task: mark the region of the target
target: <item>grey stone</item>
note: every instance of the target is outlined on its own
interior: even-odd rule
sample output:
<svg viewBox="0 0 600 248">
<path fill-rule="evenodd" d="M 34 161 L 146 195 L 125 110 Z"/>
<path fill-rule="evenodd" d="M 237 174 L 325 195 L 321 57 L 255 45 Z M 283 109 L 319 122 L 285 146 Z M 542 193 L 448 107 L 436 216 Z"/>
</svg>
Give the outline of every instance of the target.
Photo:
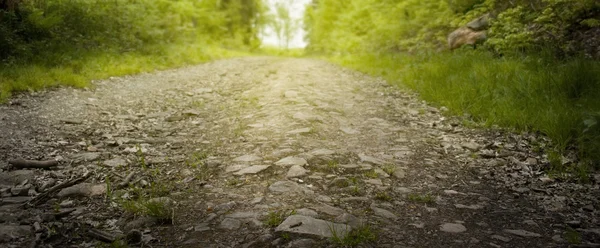
<svg viewBox="0 0 600 248">
<path fill-rule="evenodd" d="M 310 217 L 314 218 L 318 218 L 318 213 L 316 211 L 306 208 L 301 208 L 303 209 L 298 209 L 296 210 L 296 214 Z"/>
<path fill-rule="evenodd" d="M 223 213 L 228 211 L 234 208 L 237 204 L 235 201 L 232 201 L 228 202 L 220 204 L 217 205 L 213 208 L 214 212 L 219 213 Z"/>
<path fill-rule="evenodd" d="M 229 218 L 225 218 L 219 225 L 218 227 L 219 229 L 234 230 L 238 229 L 241 225 L 241 221 L 236 219 Z"/>
<path fill-rule="evenodd" d="M 284 232 L 313 236 L 320 238 L 330 238 L 334 236 L 334 232 L 338 238 L 344 238 L 352 229 L 349 225 L 341 224 L 334 223 L 306 216 L 298 215 L 291 215 L 282 223 L 274 230 L 277 232 Z"/>
<path fill-rule="evenodd" d="M 336 223 L 340 223 L 347 224 L 354 228 L 356 228 L 364 225 L 364 221 L 351 214 L 347 213 L 343 213 L 335 218 L 334 220 Z"/>
<path fill-rule="evenodd" d="M 293 248 L 310 248 L 317 247 L 317 243 L 315 240 L 309 239 L 297 239 L 299 240 L 295 240 L 289 243 L 288 244 L 286 247 Z"/>
<path fill-rule="evenodd" d="M 325 204 L 319 204 L 321 205 L 310 207 L 318 212 L 319 212 L 327 214 L 327 215 L 336 216 L 346 213 L 345 211 L 339 208 L 335 207 Z"/>
<path fill-rule="evenodd" d="M 385 161 L 382 160 L 374 157 L 368 156 L 364 154 L 358 154 L 359 158 L 360 158 L 361 162 L 368 163 L 375 165 L 381 165 L 385 164 Z"/>
<path fill-rule="evenodd" d="M 471 142 L 468 142 L 461 144 L 461 148 L 462 147 L 471 151 L 475 152 L 479 150 L 480 149 L 480 145 L 476 144 L 478 143 Z"/>
<path fill-rule="evenodd" d="M 97 152 L 87 152 L 83 153 L 77 154 L 72 157 L 73 160 L 77 162 L 90 162 L 98 160 L 100 158 L 101 154 Z"/>
<path fill-rule="evenodd" d="M 269 186 L 269 190 L 272 192 L 279 193 L 295 192 L 298 193 L 313 193 L 313 192 L 294 182 L 290 181 L 278 181 Z"/>
<path fill-rule="evenodd" d="M 303 158 L 295 157 L 291 156 L 282 159 L 274 163 L 279 166 L 291 166 L 295 165 L 302 166 L 307 164 L 307 161 Z"/>
<path fill-rule="evenodd" d="M 244 156 L 240 156 L 232 160 L 235 162 L 253 162 L 261 160 L 262 158 L 258 156 L 254 155 L 242 155 Z"/>
<path fill-rule="evenodd" d="M 34 177 L 34 171 L 32 170 L 16 170 L 14 171 L 4 172 L 0 173 L 0 186 L 7 186 L 9 187 L 19 183 L 26 180 L 32 181 Z"/>
<path fill-rule="evenodd" d="M 151 217 L 140 217 L 128 223 L 124 226 L 124 231 L 129 231 L 135 229 L 141 229 L 145 228 L 150 227 L 158 223 L 158 219 Z"/>
<path fill-rule="evenodd" d="M 127 161 L 119 157 L 115 158 L 112 159 L 108 160 L 107 160 L 103 162 L 103 165 L 110 167 L 124 166 L 127 165 Z"/>
<path fill-rule="evenodd" d="M 249 165 L 243 164 L 238 164 L 236 165 L 232 165 L 225 168 L 225 172 L 228 173 L 232 172 L 236 172 L 245 168 L 251 167 Z"/>
<path fill-rule="evenodd" d="M 253 165 L 255 166 L 248 167 L 240 170 L 232 174 L 236 175 L 255 174 L 265 170 L 271 166 L 268 165 Z"/>
<path fill-rule="evenodd" d="M 476 204 L 471 205 L 455 204 L 455 207 L 459 209 L 465 209 L 478 210 L 484 208 L 483 206 Z"/>
<path fill-rule="evenodd" d="M 284 94 L 285 97 L 288 98 L 293 98 L 298 97 L 298 92 L 294 91 L 293 91 L 289 90 L 291 91 L 286 91 Z"/>
<path fill-rule="evenodd" d="M 499 240 L 505 242 L 510 242 L 511 240 L 511 238 L 506 237 L 498 235 L 492 235 L 491 238 L 494 239 Z"/>
<path fill-rule="evenodd" d="M 377 168 L 373 170 L 375 171 L 373 172 L 377 173 L 380 178 L 389 178 L 390 176 L 390 175 L 386 173 L 383 169 Z"/>
<path fill-rule="evenodd" d="M 357 130 L 349 127 L 341 127 L 340 130 L 345 133 L 348 134 L 353 135 L 351 134 L 356 134 L 361 133 Z"/>
<path fill-rule="evenodd" d="M 8 242 L 12 240 L 29 237 L 32 235 L 32 229 L 30 226 L 22 225 L 0 225 L 0 242 L 5 243 L 3 242 Z"/>
<path fill-rule="evenodd" d="M 395 193 L 396 192 L 402 194 L 408 194 L 412 192 L 412 189 L 411 189 L 404 187 L 397 187 L 393 188 L 393 189 Z"/>
<path fill-rule="evenodd" d="M 381 180 L 379 179 L 368 179 L 363 181 L 366 182 L 364 183 L 371 184 L 377 186 L 383 186 L 383 184 Z"/>
<path fill-rule="evenodd" d="M 289 178 L 302 177 L 306 175 L 308 171 L 301 166 L 297 165 L 293 165 L 288 171 L 286 178 Z"/>
<path fill-rule="evenodd" d="M 506 233 L 507 233 L 522 237 L 542 237 L 542 235 L 532 232 L 520 229 L 506 229 L 502 230 Z"/>
<path fill-rule="evenodd" d="M 396 220 L 398 217 L 393 213 L 392 212 L 385 209 L 380 208 L 373 206 L 371 206 L 371 210 L 372 210 L 374 214 L 380 217 L 391 220 Z"/>
<path fill-rule="evenodd" d="M 308 153 L 314 156 L 326 156 L 335 154 L 335 151 L 327 149 L 316 149 L 311 151 Z"/>
<path fill-rule="evenodd" d="M 404 169 L 400 168 L 396 167 L 398 168 L 395 168 L 393 172 L 393 176 L 398 179 L 404 179 L 406 177 L 406 173 Z"/>
<path fill-rule="evenodd" d="M 81 183 L 67 188 L 62 189 L 57 195 L 59 197 L 89 197 L 106 194 L 106 185 L 104 184 Z"/>
<path fill-rule="evenodd" d="M 253 212 L 237 212 L 231 214 L 225 215 L 225 218 L 242 219 L 246 219 L 253 218 L 257 217 L 257 214 Z"/>
<path fill-rule="evenodd" d="M 466 227 L 464 225 L 457 223 L 445 223 L 440 226 L 440 231 L 450 233 L 461 233 L 467 231 Z"/>
</svg>

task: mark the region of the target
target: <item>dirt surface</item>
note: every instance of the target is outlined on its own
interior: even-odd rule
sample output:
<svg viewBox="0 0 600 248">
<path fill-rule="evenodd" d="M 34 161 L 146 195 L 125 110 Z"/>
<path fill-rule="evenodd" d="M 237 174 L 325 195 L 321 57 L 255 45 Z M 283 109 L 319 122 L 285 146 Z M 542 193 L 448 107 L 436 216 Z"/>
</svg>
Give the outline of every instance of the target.
<svg viewBox="0 0 600 248">
<path fill-rule="evenodd" d="M 0 108 L 0 183 L 2 196 L 0 204 L 0 241 L 3 247 L 109 247 L 102 239 L 135 247 L 333 247 L 350 245 L 354 239 L 362 247 L 567 247 L 574 244 L 580 247 L 598 247 L 600 242 L 599 175 L 592 175 L 592 183 L 582 184 L 555 181 L 542 171 L 549 163 L 541 152 L 548 141 L 535 135 L 465 127 L 468 119 L 444 116 L 444 111 L 430 106 L 412 93 L 401 91 L 383 81 L 318 60 L 254 57 L 217 61 L 197 66 L 95 82 L 92 89 L 60 89 L 18 96 Z M 34 206 L 21 206 L 53 186 L 85 174 L 89 176 L 84 182 L 65 189 Z M 20 158 L 35 160 L 59 160 L 59 166 L 48 169 L 15 169 L 7 161 Z"/>
</svg>

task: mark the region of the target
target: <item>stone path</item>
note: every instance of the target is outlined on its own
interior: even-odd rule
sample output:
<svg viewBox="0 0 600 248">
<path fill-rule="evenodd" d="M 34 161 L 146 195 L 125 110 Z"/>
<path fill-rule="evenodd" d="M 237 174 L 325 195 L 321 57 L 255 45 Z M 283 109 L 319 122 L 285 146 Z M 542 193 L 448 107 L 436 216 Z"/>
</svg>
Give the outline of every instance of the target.
<svg viewBox="0 0 600 248">
<path fill-rule="evenodd" d="M 41 247 L 94 247 L 101 242 L 89 230 L 100 230 L 131 246 L 172 247 L 337 247 L 357 244 L 362 247 L 565 247 L 576 243 L 581 247 L 597 247 L 600 242 L 599 191 L 600 175 L 590 184 L 558 182 L 543 173 L 548 161 L 539 151 L 547 142 L 544 138 L 529 134 L 515 134 L 503 131 L 474 129 L 463 126 L 468 120 L 443 115 L 443 111 L 428 105 L 413 94 L 401 91 L 381 80 L 316 60 L 256 57 L 218 61 L 185 68 L 95 82 L 92 89 L 80 90 L 64 88 L 42 93 L 23 95 L 0 107 L 0 190 L 0 242 L 10 247 L 36 246 Z M 24 209 L 15 204 L 27 201 L 54 185 L 85 173 L 92 174 L 85 183 L 62 191 L 54 198 L 35 208 Z M 60 160 L 60 166 L 52 170 L 16 170 L 6 163 L 15 158 Z"/>
</svg>

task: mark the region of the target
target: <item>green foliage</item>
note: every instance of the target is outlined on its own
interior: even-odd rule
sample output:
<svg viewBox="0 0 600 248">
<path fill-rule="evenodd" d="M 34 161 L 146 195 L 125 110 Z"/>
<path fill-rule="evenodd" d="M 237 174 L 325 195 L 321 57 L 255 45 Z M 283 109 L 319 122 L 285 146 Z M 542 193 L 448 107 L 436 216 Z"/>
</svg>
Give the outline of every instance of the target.
<svg viewBox="0 0 600 248">
<path fill-rule="evenodd" d="M 361 244 L 366 243 L 373 242 L 377 240 L 377 235 L 375 231 L 368 225 L 362 225 L 352 229 L 349 233 L 342 237 L 337 233 L 335 228 L 329 227 L 333 235 L 332 241 L 338 245 L 344 247 L 355 247 Z"/>
</svg>

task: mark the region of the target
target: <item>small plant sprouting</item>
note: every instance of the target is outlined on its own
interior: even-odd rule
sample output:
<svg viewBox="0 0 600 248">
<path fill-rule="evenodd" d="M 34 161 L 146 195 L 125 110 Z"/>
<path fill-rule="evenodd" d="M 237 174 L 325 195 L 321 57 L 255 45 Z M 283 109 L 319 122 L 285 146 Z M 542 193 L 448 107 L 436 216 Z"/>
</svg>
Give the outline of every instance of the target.
<svg viewBox="0 0 600 248">
<path fill-rule="evenodd" d="M 387 194 L 388 193 L 382 192 L 377 192 L 375 196 L 375 199 L 382 201 L 392 201 L 392 197 Z"/>
<path fill-rule="evenodd" d="M 373 178 L 374 179 L 379 177 L 379 174 L 374 170 L 368 170 L 370 171 L 366 171 L 364 174 L 365 176 L 369 178 Z"/>
<path fill-rule="evenodd" d="M 140 165 L 143 169 L 147 169 L 147 166 L 144 153 L 143 152 L 142 148 L 140 144 L 136 144 L 136 154 L 138 158 L 138 161 Z"/>
<path fill-rule="evenodd" d="M 329 226 L 330 230 L 332 234 L 332 241 L 336 244 L 343 247 L 354 247 L 360 244 L 372 242 L 376 240 L 377 236 L 374 230 L 368 225 L 363 225 L 353 229 L 349 232 L 344 235 L 338 233 L 338 230 L 333 226 Z"/>
<path fill-rule="evenodd" d="M 420 194 L 412 193 L 408 195 L 408 199 L 413 202 L 422 203 L 434 203 L 435 201 L 434 197 L 430 194 Z"/>
<path fill-rule="evenodd" d="M 264 222 L 266 226 L 271 227 L 276 227 L 280 225 L 285 219 L 288 216 L 296 214 L 296 210 L 291 210 L 288 215 L 285 211 L 270 211 L 267 216 L 266 220 Z"/>
</svg>

